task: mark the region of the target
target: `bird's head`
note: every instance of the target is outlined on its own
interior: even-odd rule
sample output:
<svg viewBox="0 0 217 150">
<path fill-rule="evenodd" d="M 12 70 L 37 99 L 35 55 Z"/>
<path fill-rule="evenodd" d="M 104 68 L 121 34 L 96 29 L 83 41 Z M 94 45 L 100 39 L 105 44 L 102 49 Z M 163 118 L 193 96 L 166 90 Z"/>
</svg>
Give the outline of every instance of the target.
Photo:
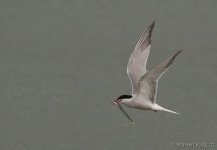
<svg viewBox="0 0 217 150">
<path fill-rule="evenodd" d="M 112 105 L 117 105 L 123 101 L 124 99 L 128 99 L 132 98 L 132 95 L 122 95 L 120 96 L 116 99 L 112 101 Z"/>
</svg>

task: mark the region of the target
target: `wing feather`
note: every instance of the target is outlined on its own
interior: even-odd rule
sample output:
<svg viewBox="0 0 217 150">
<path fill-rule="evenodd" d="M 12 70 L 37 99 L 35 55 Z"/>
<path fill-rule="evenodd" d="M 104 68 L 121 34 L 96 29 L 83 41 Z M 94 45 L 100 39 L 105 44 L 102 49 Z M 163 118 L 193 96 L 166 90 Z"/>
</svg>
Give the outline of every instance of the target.
<svg viewBox="0 0 217 150">
<path fill-rule="evenodd" d="M 138 83 L 141 77 L 147 72 L 146 67 L 147 60 L 148 58 L 151 45 L 151 36 L 153 28 L 154 28 L 155 22 L 153 22 L 149 27 L 141 36 L 135 47 L 135 48 L 130 57 L 129 60 L 127 68 L 127 72 L 131 82 L 132 86 L 132 94 L 136 94 L 137 93 L 139 88 Z"/>
<path fill-rule="evenodd" d="M 161 77 L 169 68 L 174 61 L 174 59 L 183 51 L 181 50 L 180 50 L 162 62 L 154 68 L 152 69 L 140 79 L 140 92 L 138 92 L 144 95 L 141 95 L 149 100 L 151 100 L 152 103 L 155 103 L 156 101 L 157 89 L 158 85 L 158 81 Z"/>
</svg>

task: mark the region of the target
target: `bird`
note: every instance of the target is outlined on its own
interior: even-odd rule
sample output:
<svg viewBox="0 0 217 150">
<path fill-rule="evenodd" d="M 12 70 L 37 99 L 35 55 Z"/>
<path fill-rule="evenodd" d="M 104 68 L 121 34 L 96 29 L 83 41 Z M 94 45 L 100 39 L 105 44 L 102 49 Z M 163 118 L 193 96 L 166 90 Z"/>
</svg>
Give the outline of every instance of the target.
<svg viewBox="0 0 217 150">
<path fill-rule="evenodd" d="M 130 95 L 122 95 L 112 101 L 112 105 L 117 105 L 118 107 L 131 122 L 134 123 L 133 119 L 129 116 L 127 112 L 123 109 L 122 104 L 123 104 L 128 107 L 143 110 L 148 110 L 156 112 L 160 111 L 164 111 L 175 114 L 181 114 L 174 111 L 165 108 L 161 106 L 156 103 L 156 97 L 157 93 L 158 83 L 159 80 L 162 76 L 171 66 L 175 59 L 182 51 L 183 50 L 180 50 L 173 54 L 153 68 L 149 70 L 146 69 L 146 64 L 148 59 L 149 53 L 151 46 L 151 38 L 153 29 L 155 25 L 155 21 L 153 21 L 149 26 L 143 33 L 139 39 L 136 45 L 129 58 L 128 64 L 127 67 L 127 73 L 131 83 L 132 89 L 132 91 Z"/>
</svg>

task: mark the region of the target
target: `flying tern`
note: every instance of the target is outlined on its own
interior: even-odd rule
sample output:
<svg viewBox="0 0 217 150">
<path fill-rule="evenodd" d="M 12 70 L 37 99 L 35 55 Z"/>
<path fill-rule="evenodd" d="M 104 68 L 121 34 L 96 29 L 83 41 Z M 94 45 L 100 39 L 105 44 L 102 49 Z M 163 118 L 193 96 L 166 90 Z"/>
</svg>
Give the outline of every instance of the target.
<svg viewBox="0 0 217 150">
<path fill-rule="evenodd" d="M 131 108 L 139 109 L 144 110 L 150 110 L 155 112 L 160 111 L 164 111 L 176 114 L 180 114 L 176 112 L 165 108 L 161 106 L 156 103 L 156 97 L 157 93 L 158 81 L 161 77 L 169 68 L 174 61 L 174 59 L 183 51 L 181 50 L 180 50 L 163 61 L 155 67 L 147 71 L 146 69 L 146 65 L 151 45 L 151 39 L 152 31 L 155 25 L 154 21 L 148 28 L 141 36 L 134 49 L 130 56 L 127 67 L 127 73 L 131 82 L 132 87 L 132 91 L 131 95 L 122 95 L 120 96 L 116 99 L 112 101 L 113 106 L 114 105 L 118 105 L 120 109 L 130 121 L 134 123 L 134 122 L 121 105 L 122 104 L 123 104 Z"/>
</svg>

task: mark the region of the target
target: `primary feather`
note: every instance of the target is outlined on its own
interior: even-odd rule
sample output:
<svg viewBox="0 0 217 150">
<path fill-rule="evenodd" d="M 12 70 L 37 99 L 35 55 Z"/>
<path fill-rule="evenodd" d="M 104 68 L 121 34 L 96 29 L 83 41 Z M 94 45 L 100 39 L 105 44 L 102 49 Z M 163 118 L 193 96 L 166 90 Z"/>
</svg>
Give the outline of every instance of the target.
<svg viewBox="0 0 217 150">
<path fill-rule="evenodd" d="M 135 47 L 135 48 L 130 56 L 127 68 L 127 72 L 131 82 L 132 86 L 132 94 L 136 94 L 138 91 L 138 83 L 141 77 L 147 72 L 146 69 L 146 65 L 149 54 L 150 49 L 151 45 L 151 36 L 153 28 L 154 28 L 155 22 L 153 22 L 149 27 L 141 36 Z"/>
<path fill-rule="evenodd" d="M 175 58 L 183 51 L 181 50 L 180 50 L 165 60 L 163 61 L 158 65 L 149 71 L 140 78 L 139 85 L 139 92 L 137 93 L 143 94 L 142 96 L 153 102 L 151 103 L 155 103 L 156 101 L 157 89 L 158 85 L 158 81 L 163 74 L 167 71 L 172 63 L 173 63 Z"/>
</svg>

